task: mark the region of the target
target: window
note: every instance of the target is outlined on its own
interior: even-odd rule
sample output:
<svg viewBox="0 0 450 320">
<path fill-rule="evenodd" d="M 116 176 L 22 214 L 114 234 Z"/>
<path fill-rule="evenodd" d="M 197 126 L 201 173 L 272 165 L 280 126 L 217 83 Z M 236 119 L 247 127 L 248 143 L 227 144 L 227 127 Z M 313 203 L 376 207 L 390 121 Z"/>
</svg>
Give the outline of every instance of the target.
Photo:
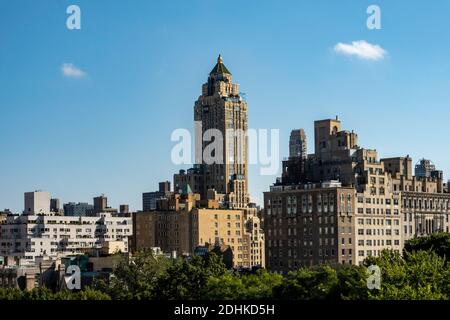
<svg viewBox="0 0 450 320">
<path fill-rule="evenodd" d="M 321 194 L 318 194 L 317 197 L 317 212 L 321 213 L 322 211 L 322 198 Z"/>
<path fill-rule="evenodd" d="M 334 194 L 330 194 L 329 197 L 329 210 L 330 212 L 334 212 Z"/>
</svg>

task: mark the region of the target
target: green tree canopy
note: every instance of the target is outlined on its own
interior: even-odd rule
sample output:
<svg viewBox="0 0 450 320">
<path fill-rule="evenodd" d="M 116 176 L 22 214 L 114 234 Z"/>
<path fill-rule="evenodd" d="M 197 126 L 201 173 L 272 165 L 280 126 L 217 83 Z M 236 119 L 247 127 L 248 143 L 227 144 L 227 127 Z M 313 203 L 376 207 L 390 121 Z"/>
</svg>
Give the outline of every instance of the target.
<svg viewBox="0 0 450 320">
<path fill-rule="evenodd" d="M 369 292 L 369 298 L 373 299 L 390 300 L 424 300 L 449 299 L 450 277 L 450 271 L 446 264 L 445 260 L 434 252 L 430 251 L 415 251 L 411 253 L 405 252 L 404 257 L 392 251 L 383 250 L 379 257 L 371 257 L 365 260 L 365 265 L 377 265 L 381 270 L 381 290 L 374 290 Z"/>
<path fill-rule="evenodd" d="M 164 275 L 170 264 L 170 259 L 161 255 L 155 255 L 152 250 L 144 250 L 136 253 L 131 259 L 124 257 L 113 271 L 111 278 L 108 283 L 100 280 L 96 285 L 96 288 L 108 294 L 114 299 L 151 299 L 153 295 L 153 289 L 159 278 Z"/>
<path fill-rule="evenodd" d="M 218 278 L 226 274 L 227 270 L 221 258 L 214 253 L 210 253 L 204 257 L 200 257 L 196 256 L 188 260 L 184 259 L 179 261 L 168 269 L 166 273 L 159 278 L 156 284 L 154 294 L 154 298 L 158 299 L 177 300 L 184 300 L 201 299 L 206 296 L 208 288 L 208 282 L 211 277 Z"/>
<path fill-rule="evenodd" d="M 219 277 L 209 277 L 208 286 L 205 299 L 219 300 L 248 299 L 256 300 L 259 299 L 271 299 L 273 288 L 281 284 L 283 277 L 279 274 L 275 273 L 271 274 L 265 270 L 259 270 L 253 274 L 247 274 L 241 275 L 237 273 L 227 273 Z"/>
<path fill-rule="evenodd" d="M 450 233 L 437 233 L 429 236 L 416 238 L 406 241 L 404 247 L 404 253 L 410 253 L 422 250 L 426 251 L 431 250 L 441 257 L 444 257 L 448 262 L 450 259 Z"/>
</svg>

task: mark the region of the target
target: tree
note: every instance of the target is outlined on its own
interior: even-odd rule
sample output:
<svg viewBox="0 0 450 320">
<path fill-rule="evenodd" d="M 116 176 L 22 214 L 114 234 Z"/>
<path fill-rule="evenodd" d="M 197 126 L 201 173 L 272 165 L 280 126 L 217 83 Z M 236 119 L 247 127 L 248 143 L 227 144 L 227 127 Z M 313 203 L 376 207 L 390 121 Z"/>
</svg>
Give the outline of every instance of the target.
<svg viewBox="0 0 450 320">
<path fill-rule="evenodd" d="M 337 276 L 338 280 L 334 287 L 330 291 L 328 297 L 329 299 L 346 300 L 364 300 L 368 299 L 369 294 L 367 284 L 367 276 L 368 278 L 367 268 L 362 266 L 346 265 L 337 266 Z"/>
<path fill-rule="evenodd" d="M 151 299 L 154 287 L 159 277 L 165 273 L 170 264 L 170 260 L 166 257 L 161 255 L 155 255 L 152 250 L 144 250 L 137 253 L 131 259 L 123 258 L 114 270 L 109 282 L 101 280 L 96 283 L 95 288 L 106 293 L 114 299 L 135 299 L 139 300 L 144 299 Z"/>
<path fill-rule="evenodd" d="M 247 274 L 227 273 L 217 278 L 211 277 L 208 282 L 207 293 L 204 299 L 219 300 L 248 299 L 256 300 L 261 299 L 268 299 L 272 298 L 273 292 L 273 288 L 281 284 L 283 277 L 279 274 L 275 273 L 271 274 L 264 270 L 259 270 L 254 274 Z"/>
<path fill-rule="evenodd" d="M 405 242 L 404 248 L 404 252 L 410 253 L 422 250 L 426 251 L 431 250 L 441 257 L 445 258 L 448 263 L 450 260 L 450 233 L 437 233 L 428 236 L 420 237 L 409 240 Z"/>
<path fill-rule="evenodd" d="M 328 297 L 333 288 L 337 285 L 338 281 L 336 270 L 329 266 L 321 266 L 316 268 L 301 268 L 295 272 L 291 272 L 286 275 L 280 285 L 274 288 L 274 298 L 286 300 L 299 300 L 322 299 Z"/>
<path fill-rule="evenodd" d="M 82 290 L 76 292 L 64 291 L 59 292 L 54 295 L 53 299 L 56 300 L 97 300 L 95 301 L 104 300 L 111 300 L 111 297 L 107 294 L 98 290 L 88 287 L 87 287 Z"/>
<path fill-rule="evenodd" d="M 206 300 L 227 300 L 242 299 L 246 294 L 246 288 L 243 283 L 242 279 L 239 275 L 231 273 L 227 273 L 223 275 L 218 277 L 210 277 L 208 280 L 206 294 L 204 298 Z"/>
<path fill-rule="evenodd" d="M 22 300 L 23 298 L 23 293 L 20 289 L 6 288 L 0 288 L 0 301 L 3 300 Z"/>
<path fill-rule="evenodd" d="M 379 257 L 371 257 L 365 260 L 365 265 L 375 264 L 381 269 L 381 290 L 373 290 L 369 292 L 369 298 L 374 299 L 387 300 L 426 300 L 447 299 L 450 297 L 449 293 L 450 283 L 450 271 L 443 257 L 438 256 L 434 251 L 415 251 L 411 253 L 405 251 L 404 258 L 397 253 L 384 249 Z"/>
<path fill-rule="evenodd" d="M 245 293 L 246 293 L 243 299 L 271 299 L 273 295 L 273 289 L 278 286 L 282 283 L 283 276 L 277 273 L 270 273 L 265 270 L 261 269 L 254 274 L 248 274 L 243 277 L 242 281 L 245 288 L 246 288 Z"/>
<path fill-rule="evenodd" d="M 208 286 L 208 282 L 210 278 L 218 278 L 226 274 L 227 270 L 220 257 L 213 253 L 210 253 L 203 257 L 196 256 L 190 259 L 184 259 L 169 267 L 166 273 L 159 278 L 155 286 L 154 295 L 155 299 L 174 300 L 193 300 L 202 299 L 207 296 Z"/>
</svg>

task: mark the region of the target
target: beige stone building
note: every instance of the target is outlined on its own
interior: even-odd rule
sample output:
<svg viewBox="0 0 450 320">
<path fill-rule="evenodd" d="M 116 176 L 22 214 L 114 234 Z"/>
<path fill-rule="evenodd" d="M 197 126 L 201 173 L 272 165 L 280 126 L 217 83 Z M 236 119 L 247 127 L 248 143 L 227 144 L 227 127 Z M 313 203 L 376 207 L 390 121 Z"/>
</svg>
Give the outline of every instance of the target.
<svg viewBox="0 0 450 320">
<path fill-rule="evenodd" d="M 441 231 L 449 232 L 450 194 L 444 192 L 442 174 L 431 177 L 415 177 L 412 173 L 412 161 L 409 156 L 385 159 L 379 159 L 376 150 L 360 148 L 356 133 L 342 130 L 340 120 L 327 120 L 315 121 L 315 152 L 302 161 L 290 159 L 284 160 L 282 176 L 265 195 L 264 228 L 266 235 L 266 266 L 273 271 L 284 272 L 298 268 L 299 266 L 326 263 L 337 263 L 360 264 L 367 256 L 378 256 L 382 250 L 386 248 L 401 252 L 405 240 L 415 237 Z"/>
<path fill-rule="evenodd" d="M 197 199 L 200 197 L 191 194 L 183 195 L 175 194 L 172 199 L 158 201 L 158 210 L 147 212 L 140 212 L 133 214 L 133 224 L 135 232 L 132 241 L 133 250 L 140 250 L 145 248 L 160 247 L 163 252 L 176 252 L 177 256 L 192 256 L 196 247 L 210 244 L 229 245 L 232 249 L 234 267 L 243 267 L 264 266 L 264 235 L 262 231 L 260 220 L 257 215 L 256 208 L 234 209 L 220 209 L 216 200 L 207 201 L 207 206 L 202 207 L 203 202 Z M 172 201 L 172 205 L 167 204 Z"/>
<path fill-rule="evenodd" d="M 245 267 L 264 266 L 265 261 L 264 238 L 261 221 L 256 208 L 249 204 L 247 154 L 248 150 L 247 139 L 248 122 L 247 104 L 239 93 L 239 85 L 233 82 L 232 76 L 219 55 L 217 62 L 202 87 L 202 92 L 194 106 L 194 118 L 197 131 L 201 142 L 196 147 L 196 164 L 188 170 L 180 170 L 174 177 L 174 194 L 166 199 L 158 200 L 156 210 L 135 213 L 133 217 L 133 224 L 135 232 L 132 242 L 134 250 L 159 246 L 164 252 L 175 252 L 179 255 L 186 256 L 193 255 L 196 248 L 209 245 L 228 246 L 232 249 L 234 267 Z M 210 160 L 204 156 L 211 156 Z"/>
<path fill-rule="evenodd" d="M 196 161 L 197 165 L 186 172 L 182 171 L 174 176 L 174 185 L 175 191 L 189 189 L 205 198 L 209 189 L 213 189 L 224 196 L 224 202 L 230 208 L 243 208 L 247 206 L 249 201 L 248 188 L 248 168 L 247 164 L 248 140 L 246 134 L 248 127 L 247 103 L 242 98 L 239 93 L 239 85 L 233 82 L 232 75 L 223 63 L 221 56 L 219 55 L 217 63 L 210 73 L 207 81 L 202 87 L 202 93 L 194 104 L 194 119 L 197 124 L 201 124 L 201 134 L 203 138 L 201 145 L 201 152 L 196 152 Z M 220 148 L 211 153 L 213 158 L 211 163 L 201 155 L 210 155 L 208 149 L 217 132 L 219 132 L 222 138 Z M 214 135 L 213 139 L 208 133 Z"/>
</svg>

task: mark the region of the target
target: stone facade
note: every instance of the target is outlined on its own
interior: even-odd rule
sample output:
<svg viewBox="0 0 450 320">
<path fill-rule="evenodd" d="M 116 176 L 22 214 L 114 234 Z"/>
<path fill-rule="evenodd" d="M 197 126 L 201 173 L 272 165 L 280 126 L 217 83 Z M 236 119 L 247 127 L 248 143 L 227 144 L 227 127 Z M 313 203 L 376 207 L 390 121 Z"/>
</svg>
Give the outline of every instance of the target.
<svg viewBox="0 0 450 320">
<path fill-rule="evenodd" d="M 194 119 L 197 125 L 201 123 L 201 137 L 203 137 L 200 149 L 202 153 L 196 152 L 196 166 L 186 172 L 174 175 L 174 182 L 175 190 L 182 190 L 189 189 L 205 198 L 208 190 L 213 189 L 217 192 L 225 195 L 224 199 L 230 208 L 242 208 L 247 206 L 249 201 L 248 188 L 248 168 L 247 164 L 248 140 L 246 134 L 248 127 L 247 103 L 239 96 L 239 85 L 232 82 L 232 76 L 223 63 L 221 56 L 218 57 L 217 63 L 211 72 L 206 83 L 202 87 L 202 93 L 194 104 Z M 223 141 L 217 141 L 222 151 L 213 155 L 212 163 L 200 156 L 205 154 L 210 155 L 207 148 L 216 137 L 215 133 L 220 133 Z M 214 136 L 209 136 L 209 132 Z"/>
<path fill-rule="evenodd" d="M 133 214 L 133 223 L 135 230 L 132 242 L 134 250 L 141 250 L 145 248 L 160 247 L 163 252 L 176 252 L 176 256 L 192 256 L 197 247 L 208 245 L 229 245 L 232 251 L 234 267 L 242 267 L 249 268 L 255 266 L 264 266 L 264 237 L 260 220 L 255 208 L 233 209 L 220 209 L 216 200 L 209 201 L 207 207 L 200 207 L 202 201 L 197 200 L 201 197 L 192 194 L 180 196 L 176 195 L 170 200 L 162 200 L 158 210 L 147 212 L 140 212 Z"/>
<path fill-rule="evenodd" d="M 359 147 L 357 133 L 341 130 L 341 121 L 328 119 L 315 122 L 315 152 L 305 159 L 294 162 L 290 159 L 284 161 L 282 176 L 264 195 L 264 223 L 266 235 L 266 265 L 270 270 L 286 272 L 304 265 L 314 265 L 328 262 L 337 263 L 360 264 L 368 256 L 378 256 L 383 249 L 390 249 L 401 252 L 405 240 L 415 237 L 449 230 L 450 194 L 445 192 L 442 174 L 426 177 L 415 177 L 412 173 L 412 161 L 409 156 L 393 158 L 379 159 L 376 150 L 366 149 Z"/>
</svg>

